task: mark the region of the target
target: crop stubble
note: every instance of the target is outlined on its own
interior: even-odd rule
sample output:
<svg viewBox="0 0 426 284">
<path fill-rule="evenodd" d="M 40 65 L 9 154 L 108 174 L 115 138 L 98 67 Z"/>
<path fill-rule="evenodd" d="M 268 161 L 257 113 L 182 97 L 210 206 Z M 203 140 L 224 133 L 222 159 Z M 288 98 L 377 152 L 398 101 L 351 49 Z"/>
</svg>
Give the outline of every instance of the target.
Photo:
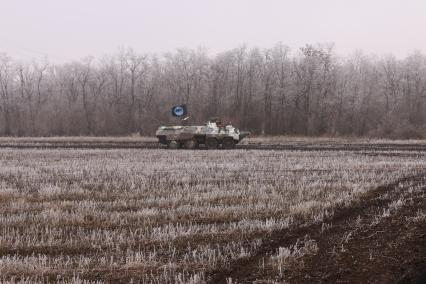
<svg viewBox="0 0 426 284">
<path fill-rule="evenodd" d="M 336 208 L 347 206 L 364 194 L 382 184 L 389 184 L 401 178 L 424 171 L 426 162 L 422 153 L 406 155 L 393 151 L 384 151 L 371 155 L 350 151 L 270 151 L 248 150 L 222 151 L 178 151 L 150 150 L 0 149 L 0 273 L 5 281 L 61 281 L 65 282 L 92 281 L 110 281 L 127 283 L 132 280 L 149 283 L 204 282 L 212 271 L 226 270 L 235 261 L 253 256 L 276 231 L 291 230 L 312 224 L 319 224 L 333 215 Z"/>
</svg>

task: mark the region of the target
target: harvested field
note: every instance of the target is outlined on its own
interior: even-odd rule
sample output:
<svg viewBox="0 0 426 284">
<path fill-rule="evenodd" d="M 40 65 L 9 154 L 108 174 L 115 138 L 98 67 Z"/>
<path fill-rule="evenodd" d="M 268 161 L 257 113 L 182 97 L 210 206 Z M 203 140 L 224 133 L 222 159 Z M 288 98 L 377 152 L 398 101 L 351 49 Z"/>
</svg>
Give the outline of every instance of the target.
<svg viewBox="0 0 426 284">
<path fill-rule="evenodd" d="M 368 280 L 379 282 L 415 281 L 426 264 L 424 246 L 420 245 L 425 235 L 426 153 L 421 150 L 342 150 L 263 150 L 168 151 L 160 149 L 19 149 L 9 147 L 0 149 L 0 271 L 3 282 L 50 282 L 75 283 L 90 282 L 125 283 L 204 283 L 279 282 L 302 283 L 306 280 L 329 283 L 338 278 L 353 282 Z M 400 279 L 387 264 L 398 265 L 404 257 Z M 385 246 L 381 240 L 394 241 L 391 246 Z M 415 253 L 401 254 L 410 250 L 415 248 Z M 381 274 L 374 274 L 374 266 L 379 270 Z"/>
<path fill-rule="evenodd" d="M 398 140 L 355 138 L 336 138 L 306 137 L 296 137 L 279 136 L 275 137 L 250 137 L 243 140 L 237 145 L 237 149 L 248 150 L 282 150 L 305 151 L 321 151 L 325 150 L 336 151 L 403 151 L 411 152 L 426 151 L 426 140 Z M 33 148 L 46 149 L 66 148 L 69 149 L 164 149 L 166 146 L 158 144 L 158 139 L 154 137 L 141 137 L 137 136 L 121 137 L 80 137 L 0 137 L 0 148 L 35 149 Z M 200 149 L 205 149 L 202 145 Z"/>
</svg>

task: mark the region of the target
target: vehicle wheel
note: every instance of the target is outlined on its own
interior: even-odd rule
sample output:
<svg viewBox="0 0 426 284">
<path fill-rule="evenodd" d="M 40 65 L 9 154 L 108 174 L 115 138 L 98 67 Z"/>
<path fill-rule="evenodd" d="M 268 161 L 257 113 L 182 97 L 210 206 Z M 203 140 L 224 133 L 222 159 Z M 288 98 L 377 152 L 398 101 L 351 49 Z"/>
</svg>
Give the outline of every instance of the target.
<svg viewBox="0 0 426 284">
<path fill-rule="evenodd" d="M 208 138 L 206 141 L 206 145 L 207 149 L 217 149 L 218 147 L 218 141 L 214 138 Z"/>
<path fill-rule="evenodd" d="M 168 148 L 171 149 L 178 149 L 179 147 L 179 143 L 175 140 L 173 140 L 168 143 Z"/>
<path fill-rule="evenodd" d="M 235 141 L 232 139 L 224 139 L 222 143 L 223 148 L 226 149 L 234 149 L 235 147 Z"/>
<path fill-rule="evenodd" d="M 196 140 L 194 139 L 190 139 L 192 140 L 186 140 L 184 143 L 184 148 L 187 149 L 193 149 L 197 148 L 198 144 Z"/>
</svg>

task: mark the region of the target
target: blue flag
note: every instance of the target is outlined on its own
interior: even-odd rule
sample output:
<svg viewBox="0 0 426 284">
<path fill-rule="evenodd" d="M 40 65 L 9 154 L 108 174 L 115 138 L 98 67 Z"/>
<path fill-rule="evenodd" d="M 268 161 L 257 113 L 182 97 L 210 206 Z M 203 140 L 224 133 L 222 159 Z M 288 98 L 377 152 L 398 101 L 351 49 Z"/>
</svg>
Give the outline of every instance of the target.
<svg viewBox="0 0 426 284">
<path fill-rule="evenodd" d="M 179 106 L 175 106 L 170 110 L 172 111 L 172 115 L 176 117 L 182 117 L 186 115 L 187 115 L 187 110 L 186 105 L 177 105 Z"/>
</svg>

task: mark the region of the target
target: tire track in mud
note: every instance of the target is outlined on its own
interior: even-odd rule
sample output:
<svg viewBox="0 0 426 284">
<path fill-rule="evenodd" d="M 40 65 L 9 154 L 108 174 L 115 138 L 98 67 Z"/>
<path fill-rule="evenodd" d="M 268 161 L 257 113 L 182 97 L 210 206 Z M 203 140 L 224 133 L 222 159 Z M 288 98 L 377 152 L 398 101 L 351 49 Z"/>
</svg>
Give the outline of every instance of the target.
<svg viewBox="0 0 426 284">
<path fill-rule="evenodd" d="M 414 220 L 419 213 L 426 208 L 426 171 L 420 174 L 400 179 L 391 184 L 381 186 L 368 192 L 350 205 L 346 207 L 335 207 L 333 216 L 323 222 L 330 225 L 329 229 L 323 231 L 323 223 L 274 232 L 270 235 L 266 236 L 261 247 L 251 257 L 240 259 L 230 264 L 229 268 L 213 271 L 206 278 L 209 283 L 225 283 L 232 278 L 232 283 L 271 283 L 271 281 L 297 283 L 415 283 L 426 269 L 426 218 L 411 222 L 406 220 Z M 280 276 L 276 268 L 269 266 L 263 267 L 262 263 L 267 262 L 270 256 L 276 253 L 279 247 L 289 247 L 307 236 L 315 241 L 319 248 L 315 255 L 302 257 L 299 261 L 299 266 L 284 268 L 284 273 Z M 402 204 L 393 214 L 389 213 L 392 206 L 398 205 L 397 200 L 401 200 Z"/>
</svg>

